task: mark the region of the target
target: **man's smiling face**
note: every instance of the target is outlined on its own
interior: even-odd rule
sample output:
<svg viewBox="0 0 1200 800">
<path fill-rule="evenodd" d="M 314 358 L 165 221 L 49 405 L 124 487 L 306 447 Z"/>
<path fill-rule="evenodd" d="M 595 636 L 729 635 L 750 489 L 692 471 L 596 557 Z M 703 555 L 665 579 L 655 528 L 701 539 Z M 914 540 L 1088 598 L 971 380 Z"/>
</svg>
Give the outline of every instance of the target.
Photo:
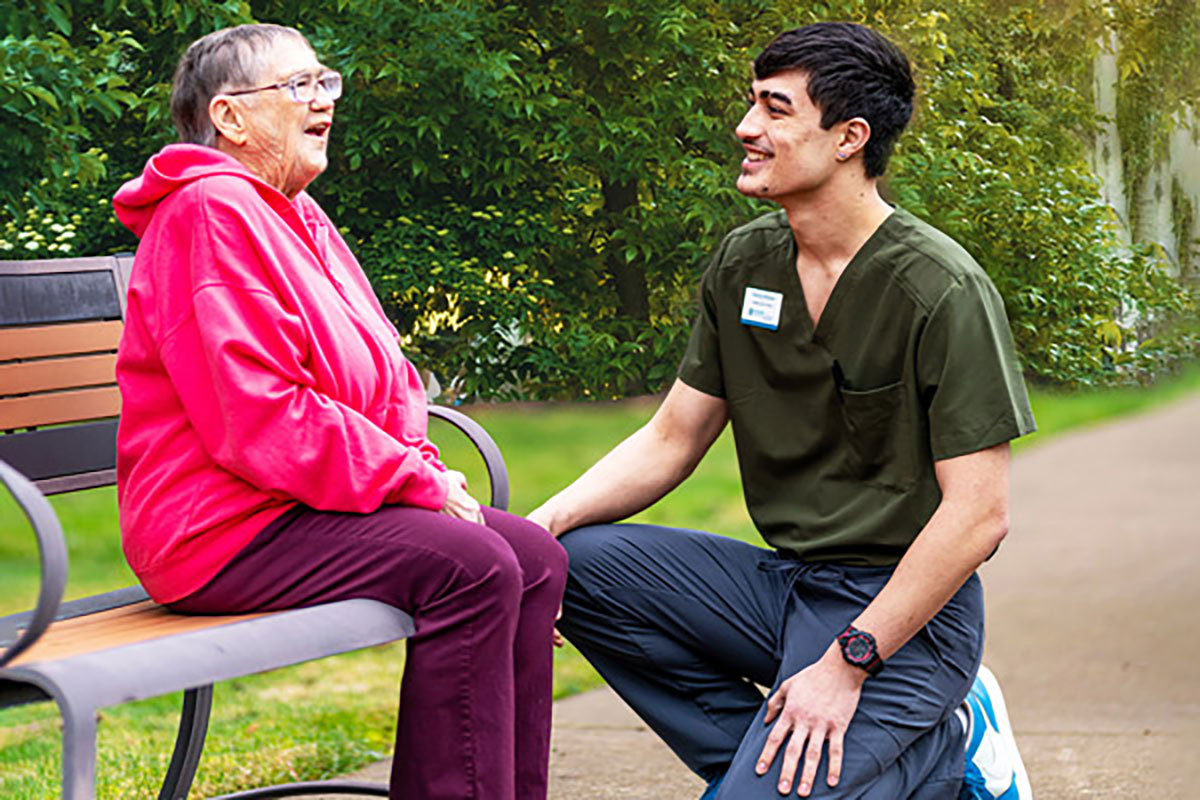
<svg viewBox="0 0 1200 800">
<path fill-rule="evenodd" d="M 752 83 L 747 99 L 749 108 L 735 131 L 746 152 L 737 181 L 737 189 L 748 196 L 765 197 L 779 202 L 790 196 L 801 196 L 819 189 L 828 179 L 837 165 L 842 125 L 834 125 L 828 130 L 820 128 L 821 112 L 809 98 L 805 73 L 792 70 L 775 74 Z"/>
</svg>

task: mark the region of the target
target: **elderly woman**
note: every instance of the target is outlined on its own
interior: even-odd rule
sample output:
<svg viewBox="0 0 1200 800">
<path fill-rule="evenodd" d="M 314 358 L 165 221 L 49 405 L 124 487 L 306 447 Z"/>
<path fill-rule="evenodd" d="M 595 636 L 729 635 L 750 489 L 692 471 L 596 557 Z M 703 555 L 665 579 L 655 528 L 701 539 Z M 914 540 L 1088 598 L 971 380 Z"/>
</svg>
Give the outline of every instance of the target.
<svg viewBox="0 0 1200 800">
<path fill-rule="evenodd" d="M 178 65 L 170 106 L 182 141 L 159 152 L 114 198 L 118 218 L 141 239 L 130 280 L 127 320 L 116 367 L 124 404 L 118 440 L 118 482 L 124 551 L 152 598 L 182 612 L 207 614 L 272 610 L 358 597 L 378 599 L 412 613 L 416 623 L 403 680 L 390 795 L 398 799 L 546 797 L 552 670 L 552 628 L 566 578 L 563 549 L 536 524 L 480 505 L 467 492 L 463 475 L 446 469 L 426 436 L 427 414 L 422 386 L 352 253 L 305 187 L 322 171 L 342 78 L 320 63 L 309 43 L 295 30 L 267 24 L 220 30 L 193 43 Z"/>
</svg>

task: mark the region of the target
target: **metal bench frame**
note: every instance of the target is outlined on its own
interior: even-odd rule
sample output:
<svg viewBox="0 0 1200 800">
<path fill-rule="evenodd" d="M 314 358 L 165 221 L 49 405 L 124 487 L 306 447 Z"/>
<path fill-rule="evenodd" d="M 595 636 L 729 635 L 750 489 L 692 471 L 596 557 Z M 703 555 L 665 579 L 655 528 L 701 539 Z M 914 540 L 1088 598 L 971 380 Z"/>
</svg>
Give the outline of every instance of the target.
<svg viewBox="0 0 1200 800">
<path fill-rule="evenodd" d="M 94 800 L 97 718 L 99 708 L 184 690 L 179 730 L 158 800 L 186 800 L 206 739 L 214 683 L 406 638 L 415 631 L 410 615 L 374 600 L 354 599 L 310 607 L 235 618 L 215 627 L 171 633 L 125 645 L 58 658 L 28 659 L 28 651 L 54 623 L 69 620 L 84 622 L 91 615 L 148 602 L 147 594 L 138 585 L 61 604 L 69 562 L 61 525 L 45 495 L 114 484 L 115 469 L 90 469 L 84 474 L 58 474 L 53 463 L 46 463 L 46 439 L 31 432 L 0 435 L 0 481 L 14 497 L 34 529 L 39 547 L 41 584 L 35 609 L 0 618 L 0 708 L 48 700 L 56 702 L 63 720 L 62 789 L 63 800 Z M 508 502 L 508 474 L 498 447 L 482 427 L 454 409 L 431 405 L 430 415 L 447 421 L 465 434 L 481 454 L 491 483 L 491 506 L 506 510 Z M 122 316 L 130 257 L 0 263 L 0 276 L 109 271 L 120 299 Z M 337 793 L 386 797 L 386 785 L 337 780 L 285 784 L 235 793 L 214 800 L 244 800 Z M 112 421 L 36 431 L 51 435 L 54 446 L 99 449 L 103 464 L 115 464 L 115 425 Z M 30 478 L 4 460 L 33 465 Z"/>
</svg>

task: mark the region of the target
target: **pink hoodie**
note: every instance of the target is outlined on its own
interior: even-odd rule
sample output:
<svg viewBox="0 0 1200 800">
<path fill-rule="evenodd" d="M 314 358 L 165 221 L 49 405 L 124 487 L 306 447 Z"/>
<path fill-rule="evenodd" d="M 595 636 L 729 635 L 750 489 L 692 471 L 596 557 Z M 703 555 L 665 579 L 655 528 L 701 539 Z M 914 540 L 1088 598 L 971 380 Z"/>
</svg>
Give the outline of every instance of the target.
<svg viewBox="0 0 1200 800">
<path fill-rule="evenodd" d="M 118 489 L 124 554 L 150 595 L 161 604 L 181 599 L 204 585 L 268 523 L 299 502 L 320 510 L 368 513 L 387 503 L 440 509 L 449 488 L 436 448 L 426 439 L 427 413 L 421 380 L 400 351 L 396 337 L 353 254 L 317 203 L 303 191 L 292 201 L 214 148 L 172 144 L 150 159 L 142 176 L 126 183 L 113 199 L 118 218 L 140 238 L 129 287 L 127 316 L 116 368 L 123 404 L 118 436 Z"/>
</svg>

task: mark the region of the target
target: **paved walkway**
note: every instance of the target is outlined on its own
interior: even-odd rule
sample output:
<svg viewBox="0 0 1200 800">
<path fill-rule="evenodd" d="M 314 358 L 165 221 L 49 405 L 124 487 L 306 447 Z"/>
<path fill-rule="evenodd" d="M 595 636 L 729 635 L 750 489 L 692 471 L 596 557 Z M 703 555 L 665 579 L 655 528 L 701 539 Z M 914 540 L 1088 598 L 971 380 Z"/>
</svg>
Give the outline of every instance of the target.
<svg viewBox="0 0 1200 800">
<path fill-rule="evenodd" d="M 1200 393 L 1159 410 L 1064 436 L 1021 454 L 1013 466 L 1011 535 L 984 571 L 990 628 L 986 660 L 1002 681 L 1019 741 L 1038 800 L 1119 799 L 1191 800 L 1200 796 L 1200 564 L 1200 398 Z M 698 797 L 703 787 L 609 690 L 601 689 L 556 704 L 551 800 L 685 800 Z M 374 777 L 387 774 L 376 766 Z"/>
</svg>

